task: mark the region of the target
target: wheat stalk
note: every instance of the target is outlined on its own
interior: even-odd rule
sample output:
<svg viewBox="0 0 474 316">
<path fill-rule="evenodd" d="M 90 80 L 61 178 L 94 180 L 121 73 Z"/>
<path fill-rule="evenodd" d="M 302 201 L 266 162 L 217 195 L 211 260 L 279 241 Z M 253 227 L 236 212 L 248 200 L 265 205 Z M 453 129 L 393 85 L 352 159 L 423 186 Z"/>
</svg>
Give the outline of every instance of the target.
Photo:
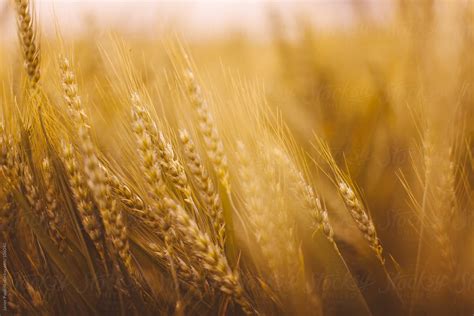
<svg viewBox="0 0 474 316">
<path fill-rule="evenodd" d="M 157 145 L 157 149 L 158 155 L 160 159 L 160 163 L 162 168 L 163 174 L 166 178 L 170 180 L 173 185 L 184 197 L 185 202 L 189 204 L 193 209 L 196 209 L 196 206 L 193 200 L 192 195 L 192 191 L 189 185 L 189 182 L 183 166 L 176 156 L 171 143 L 166 140 L 162 132 L 160 132 L 158 138 Z"/>
<path fill-rule="evenodd" d="M 243 142 L 237 141 L 237 156 L 239 164 L 239 171 L 240 181 L 242 184 L 241 189 L 243 193 L 245 206 L 247 210 L 247 215 L 257 241 L 270 272 L 279 288 L 290 277 L 287 272 L 290 268 L 289 263 L 293 261 L 287 257 L 289 253 L 295 255 L 292 243 L 293 242 L 291 234 L 288 234 L 288 223 L 281 211 L 279 202 L 267 201 L 264 187 L 269 186 L 268 192 L 272 192 L 272 199 L 281 199 L 274 190 L 278 190 L 278 184 L 273 184 L 274 178 L 269 182 L 256 176 L 256 162 L 250 159 L 249 151 Z M 269 167 L 263 167 L 265 178 L 269 177 L 269 173 L 274 166 Z M 264 181 L 265 185 L 261 182 Z"/>
<path fill-rule="evenodd" d="M 231 271 L 226 259 L 218 246 L 212 243 L 208 235 L 200 230 L 196 223 L 184 209 L 174 200 L 167 194 L 158 160 L 157 154 L 152 148 L 152 141 L 146 122 L 148 114 L 143 107 L 137 94 L 132 94 L 132 103 L 133 129 L 135 133 L 145 175 L 145 177 L 150 187 L 152 197 L 155 201 L 157 210 L 161 212 L 167 221 L 167 225 L 164 229 L 169 230 L 174 223 L 178 230 L 189 245 L 194 255 L 202 261 L 204 269 L 209 272 L 209 276 L 222 292 L 233 296 L 236 301 L 240 304 L 245 311 L 251 311 L 251 307 L 247 300 L 243 297 L 243 290 L 239 282 L 237 274 Z"/>
<path fill-rule="evenodd" d="M 2 233 L 4 240 L 10 239 L 13 235 L 14 229 L 13 227 L 16 215 L 15 204 L 12 194 L 6 194 L 0 201 L 0 229 Z"/>
<path fill-rule="evenodd" d="M 163 202 L 173 217 L 175 223 L 193 252 L 195 256 L 202 260 L 203 266 L 209 273 L 208 275 L 222 292 L 232 296 L 247 314 L 253 314 L 254 311 L 249 301 L 244 295 L 244 291 L 240 282 L 238 273 L 231 270 L 222 251 L 217 245 L 212 242 L 207 234 L 201 231 L 195 222 L 183 208 L 171 198 L 165 197 Z"/>
<path fill-rule="evenodd" d="M 18 156 L 18 151 L 15 145 L 11 136 L 5 131 L 3 123 L 0 123 L 0 171 L 8 185 L 10 186 L 10 189 L 18 189 L 18 187 L 20 176 L 20 166 Z"/>
<path fill-rule="evenodd" d="M 60 227 L 59 212 L 59 207 L 58 202 L 56 198 L 57 192 L 53 182 L 53 176 L 49 159 L 45 158 L 42 163 L 43 167 L 45 184 L 46 189 L 45 200 L 45 208 L 46 216 L 48 220 L 48 231 L 50 236 L 55 243 L 58 247 L 60 253 L 63 253 L 66 246 L 65 236 Z"/>
<path fill-rule="evenodd" d="M 455 264 L 453 255 L 454 253 L 452 242 L 448 232 L 450 223 L 452 219 L 456 214 L 455 170 L 455 165 L 453 157 L 453 151 L 452 146 L 448 148 L 443 148 L 444 153 L 440 157 L 440 165 L 438 169 L 438 174 L 439 178 L 434 189 L 435 196 L 433 200 L 433 212 L 430 218 L 431 226 L 434 232 L 434 237 L 439 246 L 441 261 L 441 265 L 448 273 L 452 273 L 455 268 Z"/>
<path fill-rule="evenodd" d="M 132 271 L 131 262 L 131 255 L 127 235 L 127 229 L 124 222 L 123 214 L 116 207 L 116 203 L 111 197 L 111 190 L 99 161 L 94 151 L 94 147 L 89 132 L 89 128 L 87 122 L 87 116 L 82 107 L 81 100 L 77 91 L 77 85 L 74 73 L 71 68 L 69 61 L 65 57 L 61 62 L 61 70 L 64 93 L 64 98 L 69 108 L 70 114 L 78 131 L 80 146 L 84 155 L 84 168 L 87 179 L 87 183 L 97 204 L 104 224 L 105 234 L 110 240 L 125 266 L 130 271 Z"/>
<path fill-rule="evenodd" d="M 108 184 L 109 184 L 114 192 L 120 199 L 123 204 L 130 209 L 137 211 L 138 213 L 143 212 L 146 208 L 145 201 L 144 203 L 143 199 L 133 192 L 132 191 L 129 186 L 122 181 L 115 175 L 111 174 L 104 166 L 101 167 L 106 175 Z"/>
<path fill-rule="evenodd" d="M 348 210 L 350 214 L 365 238 L 369 242 L 369 246 L 373 249 L 379 260 L 383 263 L 384 261 L 382 254 L 383 249 L 377 236 L 375 228 L 372 221 L 367 214 L 364 207 L 356 195 L 353 190 L 348 184 L 344 182 L 340 182 L 338 187 L 339 191 Z"/>
<path fill-rule="evenodd" d="M 102 227 L 100 215 L 96 212 L 94 204 L 89 195 L 89 190 L 85 181 L 84 176 L 79 168 L 78 162 L 74 154 L 73 147 L 71 144 L 63 143 L 62 147 L 63 161 L 76 207 L 78 211 L 85 231 L 91 239 L 102 258 L 104 254 L 104 247 L 102 243 L 103 237 L 103 227 Z"/>
<path fill-rule="evenodd" d="M 176 269 L 178 274 L 184 273 L 188 274 L 195 270 L 188 262 L 185 262 L 175 255 L 175 251 L 171 251 L 170 245 L 180 248 L 177 238 L 176 233 L 173 228 L 172 219 L 172 215 L 164 203 L 165 199 L 168 195 L 165 184 L 163 179 L 157 152 L 154 148 L 153 138 L 157 136 L 153 123 L 148 113 L 142 105 L 140 97 L 137 93 L 133 93 L 131 97 L 132 107 L 133 129 L 136 139 L 141 160 L 141 164 L 145 177 L 146 182 L 149 186 L 150 194 L 153 203 L 150 211 L 150 215 L 160 219 L 159 223 L 165 239 L 165 242 L 168 246 L 164 249 L 158 251 L 161 256 L 169 257 L 168 265 L 173 273 Z M 157 252 L 157 248 L 154 244 L 154 251 Z M 176 267 L 171 263 L 177 263 Z"/>
<path fill-rule="evenodd" d="M 22 163 L 21 168 L 23 177 L 26 198 L 31 208 L 38 217 L 43 224 L 45 221 L 45 215 L 43 202 L 36 183 L 30 168 L 27 163 Z"/>
<path fill-rule="evenodd" d="M 437 248 L 439 252 L 441 259 L 441 267 L 445 269 L 447 273 L 453 273 L 455 269 L 455 263 L 453 259 L 453 249 L 451 239 L 448 234 L 446 228 L 445 224 L 439 216 L 433 216 L 430 220 L 431 226 L 434 232 L 434 237 L 439 247 Z"/>
<path fill-rule="evenodd" d="M 169 250 L 160 248 L 156 243 L 151 243 L 147 246 L 152 250 L 154 254 L 162 260 L 168 262 L 167 266 L 171 268 L 168 258 L 171 257 L 175 263 L 176 272 L 182 282 L 188 283 L 193 289 L 200 292 L 201 286 L 203 283 L 203 275 L 199 273 L 196 269 L 188 264 L 181 258 L 174 253 L 170 254 Z"/>
<path fill-rule="evenodd" d="M 266 215 L 268 212 L 266 203 L 264 201 L 261 191 L 261 185 L 252 168 L 250 159 L 247 148 L 240 140 L 237 144 L 237 154 L 239 165 L 239 174 L 242 185 L 241 189 L 245 198 L 244 202 L 247 210 L 250 222 L 254 228 L 254 233 L 265 257 L 271 270 L 276 272 L 276 261 L 272 259 L 271 253 L 272 245 L 272 239 L 264 228 L 266 227 L 267 221 Z"/>
<path fill-rule="evenodd" d="M 333 228 L 329 222 L 327 209 L 322 205 L 320 199 L 315 192 L 313 188 L 306 180 L 303 174 L 291 160 L 289 156 L 281 150 L 277 148 L 275 148 L 274 152 L 287 168 L 293 184 L 293 189 L 298 200 L 303 202 L 305 210 L 308 210 L 316 224 L 318 229 L 322 229 L 323 233 L 330 242 L 334 243 L 333 235 L 334 236 Z"/>
<path fill-rule="evenodd" d="M 40 292 L 33 287 L 28 281 L 25 281 L 26 289 L 26 290 L 29 295 L 31 299 L 31 303 L 36 309 L 40 310 L 44 307 L 45 303 L 43 297 Z"/>
<path fill-rule="evenodd" d="M 144 171 L 146 181 L 151 187 L 150 194 L 154 200 L 155 204 L 155 208 L 163 216 L 165 228 L 169 228 L 169 219 L 166 213 L 163 213 L 162 200 L 166 194 L 166 187 L 162 177 L 161 169 L 157 158 L 157 154 L 153 147 L 152 134 L 154 131 L 149 124 L 149 115 L 143 107 L 140 98 L 137 94 L 132 94 L 131 100 L 132 102 L 133 129 L 136 139 L 142 162 L 142 167 Z"/>
<path fill-rule="evenodd" d="M 16 158 L 16 149 L 13 145 L 13 141 L 6 132 L 2 122 L 0 122 L 0 176 L 1 181 L 5 181 L 6 185 L 4 185 L 0 191 L 3 196 L 3 200 L 0 205 L 0 227 L 5 240 L 12 236 L 14 221 L 16 217 L 16 204 L 13 198 L 13 194 L 9 191 L 17 189 L 20 176 L 19 173 L 18 161 Z"/>
<path fill-rule="evenodd" d="M 213 225 L 215 235 L 218 243 L 221 248 L 224 249 L 225 241 L 225 221 L 219 195 L 215 189 L 211 178 L 201 159 L 191 138 L 186 130 L 181 130 L 179 133 L 179 137 L 181 141 L 188 168 L 191 172 L 192 178 L 197 186 L 198 192 L 203 202 L 205 208 L 209 213 L 210 219 Z"/>
<path fill-rule="evenodd" d="M 39 46 L 36 42 L 36 32 L 34 22 L 30 8 L 30 0 L 15 0 L 17 16 L 18 33 L 21 45 L 27 73 L 33 88 L 35 88 L 40 78 L 40 51 Z"/>
<path fill-rule="evenodd" d="M 278 270 L 276 272 L 276 280 L 281 288 L 285 287 L 285 290 L 295 291 L 302 275 L 300 274 L 303 270 L 298 259 L 298 252 L 296 246 L 296 237 L 294 233 L 295 222 L 289 216 L 283 188 L 282 173 L 281 167 L 274 158 L 271 151 L 264 147 L 264 143 L 260 143 L 260 151 L 262 154 L 262 158 L 257 167 L 263 171 L 263 180 L 266 185 L 267 189 L 265 196 L 265 202 L 271 211 L 266 214 L 266 226 L 271 228 L 268 232 L 269 236 L 274 239 L 273 244 L 273 251 L 272 255 L 277 261 Z"/>
<path fill-rule="evenodd" d="M 221 183 L 226 190 L 230 193 L 230 188 L 229 179 L 227 158 L 224 152 L 224 148 L 223 143 L 219 136 L 219 134 L 208 104 L 202 93 L 200 85 L 197 82 L 191 69 L 188 69 L 183 73 L 186 81 L 187 91 L 194 109 L 196 110 L 199 129 L 203 137 L 207 153 L 213 165 L 215 171 Z"/>
<path fill-rule="evenodd" d="M 122 181 L 116 176 L 112 174 L 103 166 L 102 167 L 107 177 L 107 180 L 112 189 L 115 194 L 124 205 L 134 214 L 138 216 L 151 228 L 156 230 L 163 226 L 163 220 L 159 217 L 157 213 L 152 210 L 150 206 L 146 205 L 142 198 L 140 196 L 133 192 L 131 188 Z"/>
</svg>

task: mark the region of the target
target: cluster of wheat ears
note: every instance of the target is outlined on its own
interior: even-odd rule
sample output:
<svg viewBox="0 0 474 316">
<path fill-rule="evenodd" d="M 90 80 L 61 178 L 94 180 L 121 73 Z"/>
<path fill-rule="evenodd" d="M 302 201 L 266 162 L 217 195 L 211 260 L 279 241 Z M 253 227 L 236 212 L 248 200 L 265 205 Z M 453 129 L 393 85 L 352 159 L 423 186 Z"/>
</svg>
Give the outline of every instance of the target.
<svg viewBox="0 0 474 316">
<path fill-rule="evenodd" d="M 309 151 L 298 141 L 279 114 L 261 98 L 260 88 L 236 79 L 232 84 L 238 100 L 231 105 L 213 96 L 212 89 L 205 89 L 193 62 L 177 39 L 168 45 L 167 60 L 172 69 L 159 77 L 159 88 L 134 69 L 134 59 L 117 39 L 113 48 L 102 48 L 102 57 L 108 64 L 108 73 L 95 72 L 96 82 L 81 82 L 73 58 L 61 39 L 44 62 L 30 0 L 15 0 L 18 34 L 24 67 L 21 74 L 3 76 L 0 104 L 0 214 L 4 259 L 2 310 L 14 314 L 109 314 L 113 315 L 192 314 L 230 314 L 301 315 L 338 314 L 467 313 L 474 312 L 474 251 L 472 183 L 474 166 L 468 124 L 459 124 L 453 133 L 444 128 L 448 117 L 412 110 L 420 137 L 419 154 L 411 156 L 412 173 L 392 171 L 402 189 L 397 197 L 410 209 L 390 224 L 411 231 L 399 239 L 389 235 L 392 231 L 374 219 L 360 189 L 353 180 L 339 154 L 337 158 L 326 140 L 314 133 Z M 386 130 L 375 131 L 384 137 Z"/>
</svg>

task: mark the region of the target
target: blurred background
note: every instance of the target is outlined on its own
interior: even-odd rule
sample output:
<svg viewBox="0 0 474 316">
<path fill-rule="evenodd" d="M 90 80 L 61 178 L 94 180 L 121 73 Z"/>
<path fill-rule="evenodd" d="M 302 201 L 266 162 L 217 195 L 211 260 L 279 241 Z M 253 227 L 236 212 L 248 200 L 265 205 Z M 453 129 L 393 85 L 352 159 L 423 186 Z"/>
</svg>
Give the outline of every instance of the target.
<svg viewBox="0 0 474 316">
<path fill-rule="evenodd" d="M 305 15 L 311 18 L 311 23 L 320 28 L 330 29 L 351 27 L 361 18 L 384 23 L 394 17 L 394 2 L 389 0 L 342 0 L 286 1 L 252 0 L 237 1 L 233 0 L 165 1 L 100 0 L 96 1 L 84 0 L 39 0 L 36 5 L 43 32 L 50 35 L 54 30 L 57 19 L 62 32 L 71 35 L 94 28 L 100 32 L 114 30 L 137 36 L 155 36 L 170 30 L 179 32 L 188 39 L 196 39 L 224 37 L 232 33 L 237 33 L 257 39 L 269 39 L 271 29 L 268 23 L 268 11 L 277 12 L 288 24 L 289 33 L 295 33 L 295 17 Z M 11 35 L 15 32 L 12 13 L 7 13 L 7 7 L 11 1 L 1 0 L 2 33 Z"/>
</svg>

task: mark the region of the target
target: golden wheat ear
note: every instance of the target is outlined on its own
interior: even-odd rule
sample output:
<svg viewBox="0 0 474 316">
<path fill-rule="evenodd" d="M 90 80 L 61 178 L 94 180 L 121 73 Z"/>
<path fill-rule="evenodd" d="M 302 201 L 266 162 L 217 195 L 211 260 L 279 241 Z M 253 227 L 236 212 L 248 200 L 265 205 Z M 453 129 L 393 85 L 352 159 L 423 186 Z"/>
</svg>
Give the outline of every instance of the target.
<svg viewBox="0 0 474 316">
<path fill-rule="evenodd" d="M 187 166 L 197 187 L 198 193 L 203 202 L 205 208 L 209 215 L 213 228 L 213 232 L 216 240 L 221 248 L 224 249 L 226 232 L 225 229 L 225 221 L 221 202 L 217 191 L 215 190 L 213 182 L 197 150 L 195 145 L 190 136 L 187 130 L 180 130 L 179 137 L 182 145 Z"/>
<path fill-rule="evenodd" d="M 166 197 L 164 200 L 165 205 L 173 216 L 174 220 L 178 229 L 183 235 L 186 241 L 190 246 L 195 256 L 202 261 L 204 268 L 209 274 L 210 281 L 214 283 L 219 290 L 226 294 L 231 296 L 241 307 L 246 314 L 254 314 L 255 311 L 245 294 L 239 275 L 236 271 L 232 271 L 222 250 L 216 244 L 212 242 L 207 234 L 201 231 L 195 222 L 181 206 L 172 199 Z"/>
<path fill-rule="evenodd" d="M 63 57 L 60 66 L 63 89 L 63 95 L 69 110 L 70 116 L 78 132 L 79 145 L 84 157 L 83 161 L 84 171 L 87 180 L 86 182 L 98 207 L 105 231 L 105 236 L 112 244 L 116 253 L 122 260 L 129 272 L 133 272 L 131 263 L 132 261 L 125 222 L 124 216 L 120 210 L 116 207 L 116 201 L 113 199 L 111 189 L 96 153 L 89 130 L 88 118 L 83 108 L 81 100 L 78 94 L 78 90 L 74 72 L 68 59 Z"/>
<path fill-rule="evenodd" d="M 341 181 L 338 187 L 340 193 L 343 199 L 344 203 L 350 214 L 365 238 L 369 243 L 369 245 L 376 254 L 378 259 L 383 263 L 384 261 L 382 254 L 383 249 L 377 236 L 376 231 L 374 225 L 372 221 L 368 215 L 363 205 L 360 200 L 354 192 L 352 188 L 345 182 Z"/>
<path fill-rule="evenodd" d="M 3 122 L 0 122 L 0 181 L 2 181 L 2 185 L 0 188 L 0 194 L 1 200 L 0 205 L 0 227 L 5 240 L 9 239 L 13 236 L 15 221 L 17 217 L 17 212 L 16 201 L 15 203 L 13 192 L 18 189 L 19 181 L 20 180 L 19 167 L 17 156 L 17 150 L 12 138 L 7 132 L 4 127 Z"/>
<path fill-rule="evenodd" d="M 208 272 L 207 276 L 214 285 L 222 292 L 233 297 L 246 313 L 251 313 L 253 309 L 251 305 L 244 295 L 244 291 L 239 279 L 237 272 L 232 271 L 222 250 L 214 243 L 211 240 L 206 232 L 201 231 L 197 224 L 178 202 L 171 198 L 166 190 L 166 186 L 163 180 L 157 153 L 152 146 L 152 136 L 153 130 L 149 130 L 149 124 L 147 124 L 149 116 L 141 103 L 140 98 L 138 94 L 133 94 L 131 99 L 132 103 L 133 128 L 141 158 L 142 166 L 154 200 L 157 210 L 162 213 L 165 220 L 165 225 L 166 235 L 170 242 L 176 242 L 171 229 L 175 229 L 181 234 L 194 256 L 203 263 L 203 268 Z"/>
<path fill-rule="evenodd" d="M 85 177 L 80 168 L 72 145 L 64 142 L 62 146 L 62 157 L 73 198 L 82 223 L 85 231 L 94 244 L 101 258 L 104 258 L 103 231 L 100 215 L 96 212 L 94 203 L 90 195 L 89 190 L 85 181 Z"/>
<path fill-rule="evenodd" d="M 217 127 L 207 101 L 204 97 L 201 88 L 196 79 L 191 69 L 187 69 L 184 74 L 187 92 L 193 106 L 197 114 L 199 130 L 201 132 L 206 148 L 207 153 L 213 165 L 215 171 L 219 178 L 219 180 L 225 189 L 229 192 L 230 190 L 227 156 L 224 151 L 224 145 L 219 135 Z"/>
<path fill-rule="evenodd" d="M 39 43 L 37 43 L 37 33 L 33 11 L 30 4 L 31 4 L 30 0 L 15 0 L 16 9 L 17 15 L 18 35 L 20 42 L 24 60 L 24 65 L 32 88 L 36 88 L 37 85 L 40 79 L 40 52 Z"/>
<path fill-rule="evenodd" d="M 42 163 L 44 176 L 44 181 L 46 190 L 45 199 L 45 211 L 47 219 L 48 225 L 48 232 L 50 236 L 53 241 L 58 247 L 60 253 L 63 253 L 66 247 L 66 240 L 65 235 L 60 224 L 59 212 L 60 208 L 57 198 L 58 192 L 53 179 L 53 171 L 49 159 L 45 158 Z"/>
<path fill-rule="evenodd" d="M 278 159 L 282 161 L 283 165 L 287 167 L 292 186 L 291 187 L 299 201 L 301 201 L 305 210 L 307 210 L 313 219 L 317 229 L 321 229 L 328 240 L 335 245 L 334 240 L 334 232 L 329 220 L 328 212 L 321 201 L 320 197 L 316 193 L 313 187 L 305 178 L 304 174 L 298 169 L 297 165 L 293 162 L 288 154 L 279 149 L 275 149 L 274 153 Z"/>
<path fill-rule="evenodd" d="M 374 252 L 376 256 L 384 267 L 385 261 L 382 254 L 383 248 L 378 237 L 374 224 L 368 213 L 357 192 L 352 185 L 349 177 L 345 174 L 343 172 L 337 164 L 327 144 L 321 139 L 317 138 L 317 149 L 322 157 L 329 166 L 334 176 L 334 182 L 347 210 L 356 224 L 357 227 L 367 241 L 369 246 Z"/>
</svg>

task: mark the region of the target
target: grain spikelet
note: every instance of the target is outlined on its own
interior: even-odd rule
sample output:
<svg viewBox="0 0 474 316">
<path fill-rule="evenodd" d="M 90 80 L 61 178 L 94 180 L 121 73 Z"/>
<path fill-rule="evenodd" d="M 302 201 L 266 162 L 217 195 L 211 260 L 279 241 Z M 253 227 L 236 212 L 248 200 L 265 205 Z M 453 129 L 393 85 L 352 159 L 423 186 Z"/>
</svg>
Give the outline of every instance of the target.
<svg viewBox="0 0 474 316">
<path fill-rule="evenodd" d="M 301 276 L 300 272 L 303 270 L 300 264 L 296 242 L 296 238 L 294 230 L 295 224 L 294 220 L 289 216 L 285 198 L 284 185 L 281 168 L 272 155 L 272 151 L 267 149 L 262 142 L 259 144 L 263 156 L 261 161 L 257 163 L 259 169 L 263 171 L 262 177 L 267 189 L 264 193 L 265 200 L 267 204 L 272 211 L 266 214 L 266 226 L 271 228 L 267 233 L 273 240 L 273 248 L 272 259 L 277 261 L 276 279 L 280 287 L 285 288 L 291 291 L 296 290 Z"/>
<path fill-rule="evenodd" d="M 240 140 L 237 144 L 237 153 L 239 164 L 239 171 L 240 181 L 242 184 L 242 190 L 245 198 L 244 202 L 248 213 L 249 221 L 253 228 L 255 236 L 270 269 L 274 274 L 277 269 L 277 262 L 272 255 L 273 241 L 267 230 L 267 219 L 268 210 L 261 191 L 261 185 L 252 168 L 248 151 L 245 145 Z"/>
</svg>

